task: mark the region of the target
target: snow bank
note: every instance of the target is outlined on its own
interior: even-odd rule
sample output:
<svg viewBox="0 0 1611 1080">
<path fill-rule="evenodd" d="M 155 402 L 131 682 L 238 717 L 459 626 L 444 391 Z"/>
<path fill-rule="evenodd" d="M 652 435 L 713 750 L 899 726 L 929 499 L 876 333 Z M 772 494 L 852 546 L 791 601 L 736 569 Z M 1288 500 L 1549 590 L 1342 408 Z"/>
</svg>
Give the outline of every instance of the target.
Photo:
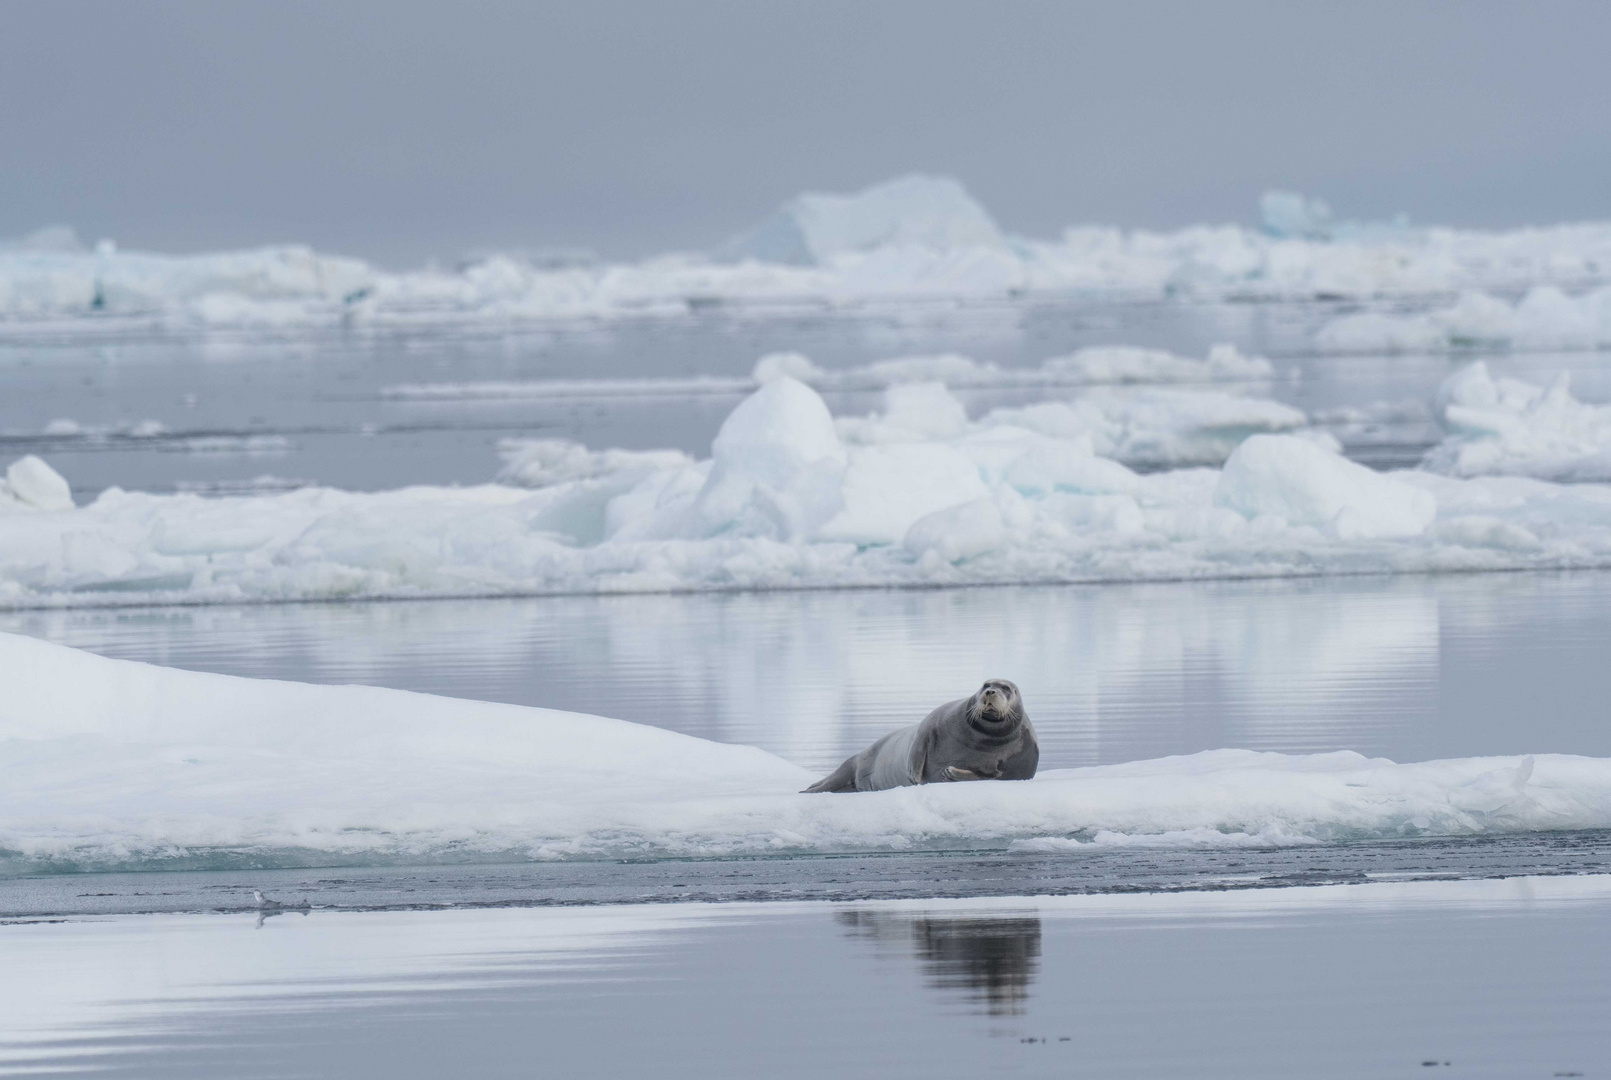
<svg viewBox="0 0 1611 1080">
<path fill-rule="evenodd" d="M 1381 475 L 1340 457 L 1330 437 L 1301 427 L 1302 413 L 1277 403 L 1207 391 L 1149 388 L 1095 390 L 1069 401 L 993 410 L 976 420 L 938 383 L 897 383 L 872 416 L 833 418 L 817 392 L 789 375 L 775 375 L 728 416 L 707 460 L 644 452 L 590 451 L 564 442 L 515 447 L 509 479 L 539 486 L 413 487 L 367 494 L 312 487 L 227 499 L 108 490 L 82 509 L 51 509 L 0 500 L 0 605 L 23 606 L 688 590 L 1132 580 L 1611 566 L 1611 487 L 1494 476 L 1460 479 L 1415 469 Z M 1172 464 L 1221 460 L 1228 465 L 1138 473 L 1115 457 Z"/>
<path fill-rule="evenodd" d="M 1422 468 L 1453 476 L 1504 475 L 1529 476 L 1562 482 L 1611 481 L 1611 406 L 1588 405 L 1571 396 L 1568 373 L 1563 372 L 1548 389 L 1513 378 L 1494 379 L 1483 362 L 1474 363 L 1448 377 L 1437 391 L 1436 412 L 1449 436 L 1426 455 Z"/>
<path fill-rule="evenodd" d="M 798 794 L 817 774 L 764 752 L 601 717 L 356 686 L 330 687 L 229 677 L 106 659 L 28 638 L 0 634 L 0 664 L 9 676 L 0 708 L 0 866 L 17 873 L 44 869 L 476 859 L 715 855 L 949 846 L 1058 851 L 1082 842 L 1169 845 L 1313 842 L 1374 837 L 1611 827 L 1611 761 L 1562 755 L 1456 760 L 1401 765 L 1348 752 L 1303 756 L 1228 750 L 1114 766 L 1047 771 L 1029 782 L 938 785 L 848 796 Z"/>
<path fill-rule="evenodd" d="M 865 308 L 869 303 L 967 299 L 998 300 L 1065 294 L 1129 297 L 1279 298 L 1424 296 L 1471 290 L 1598 286 L 1611 279 L 1611 221 L 1502 231 L 1335 224 L 1321 202 L 1277 194 L 1263 202 L 1266 230 L 1224 224 L 1160 233 L 1093 226 L 1071 228 L 1055 239 L 1004 238 L 985 210 L 953 179 L 917 176 L 899 179 L 852 195 L 803 195 L 715 254 L 669 254 L 627 264 L 556 262 L 549 257 L 506 254 L 476 257 L 455 270 L 430 268 L 399 273 L 293 246 L 184 256 L 119 251 L 109 240 L 88 251 L 64 230 L 48 230 L 28 242 L 0 247 L 0 332 L 22 333 L 44 324 L 52 333 L 125 329 L 130 319 L 174 330 L 241 328 L 273 331 L 325 326 L 400 327 L 676 315 L 718 308 Z M 1567 320 L 1538 332 L 1575 341 L 1604 337 L 1604 300 L 1590 312 L 1541 294 L 1515 319 Z M 1333 348 L 1400 332 L 1368 320 L 1343 325 L 1327 338 Z M 1412 319 L 1404 333 L 1428 332 Z"/>
<path fill-rule="evenodd" d="M 1452 306 L 1424 314 L 1402 315 L 1368 312 L 1342 316 L 1326 324 L 1316 334 L 1316 344 L 1325 351 L 1355 353 L 1439 351 L 1472 347 L 1568 350 L 1592 350 L 1611 347 L 1611 288 L 1601 288 L 1572 297 L 1553 284 L 1533 287 L 1516 304 L 1479 292 L 1467 292 Z"/>
</svg>

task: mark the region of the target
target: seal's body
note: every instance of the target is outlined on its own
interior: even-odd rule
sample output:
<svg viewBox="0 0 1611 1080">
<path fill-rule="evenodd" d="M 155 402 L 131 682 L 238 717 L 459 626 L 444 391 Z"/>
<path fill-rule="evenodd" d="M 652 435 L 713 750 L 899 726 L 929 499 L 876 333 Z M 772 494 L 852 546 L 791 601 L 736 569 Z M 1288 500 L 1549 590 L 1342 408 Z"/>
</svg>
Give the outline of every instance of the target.
<svg viewBox="0 0 1611 1080">
<path fill-rule="evenodd" d="M 1030 779 L 1038 766 L 1038 745 L 1034 729 L 1023 709 L 1017 686 L 1007 680 L 991 679 L 973 696 L 942 705 L 919 723 L 888 733 L 867 749 L 851 757 L 828 776 L 805 790 L 809 792 L 871 791 L 933 782 L 987 779 Z"/>
</svg>

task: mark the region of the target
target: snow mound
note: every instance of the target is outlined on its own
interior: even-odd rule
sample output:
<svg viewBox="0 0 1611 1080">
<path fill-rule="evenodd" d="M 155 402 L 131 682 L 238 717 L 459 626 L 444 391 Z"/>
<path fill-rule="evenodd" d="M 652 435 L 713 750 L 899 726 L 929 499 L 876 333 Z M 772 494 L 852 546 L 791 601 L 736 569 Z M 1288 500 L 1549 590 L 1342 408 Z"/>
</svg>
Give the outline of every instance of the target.
<svg viewBox="0 0 1611 1080">
<path fill-rule="evenodd" d="M 320 864 L 749 854 L 947 847 L 1076 852 L 1082 845 L 1228 846 L 1386 837 L 1611 827 L 1611 760 L 1556 755 L 1452 760 L 1400 765 L 1347 752 L 1302 756 L 1229 750 L 1103 767 L 1046 771 L 1029 782 L 937 785 L 853 795 L 800 795 L 817 774 L 755 748 L 723 744 L 604 717 L 355 686 L 317 686 L 198 673 L 108 659 L 19 636 L 0 635 L 0 664 L 9 674 L 0 721 L 0 871 Z"/>
<path fill-rule="evenodd" d="M 804 193 L 790 200 L 757 227 L 724 245 L 718 253 L 721 258 L 798 265 L 827 265 L 839 256 L 869 252 L 881 248 L 917 247 L 938 251 L 972 247 L 1003 248 L 1005 242 L 988 212 L 953 178 L 912 174 L 891 180 L 850 195 Z"/>
<path fill-rule="evenodd" d="M 1437 501 L 1431 492 L 1369 469 L 1311 441 L 1290 436 L 1262 435 L 1247 438 L 1226 463 L 1214 492 L 1214 504 L 1232 509 L 1251 519 L 1274 518 L 1289 524 L 1311 525 L 1344 539 L 1368 539 L 1417 536 L 1424 532 L 1437 515 Z"/>
<path fill-rule="evenodd" d="M 1493 379 L 1485 363 L 1475 362 L 1450 376 L 1440 385 L 1436 398 L 1437 415 L 1449 435 L 1426 455 L 1422 468 L 1452 476 L 1505 475 L 1528 476 L 1561 482 L 1611 481 L 1611 406 L 1585 404 L 1571 395 L 1568 373 L 1563 372 L 1548 389 L 1513 378 Z"/>
</svg>

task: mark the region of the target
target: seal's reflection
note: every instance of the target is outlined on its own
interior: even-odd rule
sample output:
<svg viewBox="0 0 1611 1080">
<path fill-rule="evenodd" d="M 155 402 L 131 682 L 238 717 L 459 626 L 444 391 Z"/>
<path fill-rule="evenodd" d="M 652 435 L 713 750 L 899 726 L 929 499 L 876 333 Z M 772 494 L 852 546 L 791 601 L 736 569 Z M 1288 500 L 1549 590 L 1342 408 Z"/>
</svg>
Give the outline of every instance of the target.
<svg viewBox="0 0 1611 1080">
<path fill-rule="evenodd" d="M 854 936 L 892 944 L 909 942 L 922 964 L 930 986 L 945 990 L 961 990 L 988 1015 L 1011 1015 L 1023 1012 L 1031 984 L 1038 973 L 1041 953 L 1041 919 L 1037 916 L 994 917 L 947 917 L 938 915 L 860 910 L 837 912 L 836 919 Z"/>
</svg>

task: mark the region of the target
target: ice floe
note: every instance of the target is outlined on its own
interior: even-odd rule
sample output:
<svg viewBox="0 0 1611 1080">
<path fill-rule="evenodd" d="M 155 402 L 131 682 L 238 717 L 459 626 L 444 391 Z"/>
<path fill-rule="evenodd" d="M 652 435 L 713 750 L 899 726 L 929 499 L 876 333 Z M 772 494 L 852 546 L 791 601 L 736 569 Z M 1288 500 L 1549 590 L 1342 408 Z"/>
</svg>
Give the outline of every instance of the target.
<svg viewBox="0 0 1611 1080">
<path fill-rule="evenodd" d="M 676 450 L 656 450 L 640 451 L 617 449 L 594 451 L 575 441 L 555 438 L 539 439 L 507 438 L 499 441 L 498 451 L 505 464 L 497 477 L 502 482 L 535 488 L 573 480 L 590 479 L 616 474 L 628 474 L 635 471 L 645 474 L 656 470 L 677 469 L 693 464 L 688 455 Z"/>
<path fill-rule="evenodd" d="M 1574 296 L 1553 285 L 1534 286 L 1516 304 L 1481 292 L 1467 292 L 1452 306 L 1418 314 L 1363 312 L 1340 316 L 1316 331 L 1316 344 L 1325 351 L 1352 353 L 1432 352 L 1468 348 L 1515 348 L 1566 350 L 1592 350 L 1611 347 L 1611 288 L 1600 288 Z"/>
<path fill-rule="evenodd" d="M 1309 441 L 1263 435 L 1247 438 L 1227 460 L 1214 494 L 1215 505 L 1231 509 L 1254 521 L 1268 515 L 1291 525 L 1310 525 L 1345 539 L 1419 536 L 1437 515 L 1437 501 L 1429 491 L 1343 458 L 1334 450 Z"/>
<path fill-rule="evenodd" d="M 122 445 L 161 452 L 206 455 L 239 454 L 253 456 L 272 456 L 284 454 L 297 448 L 290 436 L 280 433 L 245 430 L 174 430 L 157 420 L 151 419 L 113 424 L 90 424 L 59 417 L 46 423 L 37 434 L 42 440 L 55 445 L 84 446 Z M 35 433 L 10 431 L 0 434 L 14 438 L 28 438 Z"/>
<path fill-rule="evenodd" d="M 1427 454 L 1422 467 L 1452 476 L 1517 475 L 1564 482 L 1611 481 L 1611 406 L 1583 403 L 1571 395 L 1569 375 L 1563 371 L 1548 388 L 1511 378 L 1493 378 L 1484 362 L 1475 362 L 1447 378 L 1439 388 L 1434 406 L 1448 436 Z"/>
<path fill-rule="evenodd" d="M 1438 834 L 1465 835 L 1611 827 L 1611 760 L 1550 754 L 1398 764 L 1349 752 L 1294 756 L 1232 749 L 1110 766 L 1045 770 L 1031 782 L 934 785 L 855 795 L 799 795 L 816 773 L 755 748 L 720 743 L 603 717 L 358 686 L 322 686 L 238 678 L 108 659 L 28 638 L 0 634 L 0 664 L 8 673 L 0 718 L 0 870 L 359 864 L 392 861 L 714 855 L 951 847 L 1054 853 L 1090 845 L 1247 846 Z"/>
<path fill-rule="evenodd" d="M 236 328 L 267 331 L 342 325 L 377 327 L 680 315 L 728 305 L 736 310 L 779 305 L 854 310 L 884 302 L 999 300 L 1038 296 L 1276 298 L 1429 296 L 1471 290 L 1596 286 L 1611 278 L 1611 221 L 1494 231 L 1335 222 L 1320 201 L 1272 192 L 1263 201 L 1264 228 L 1203 224 L 1168 233 L 1081 225 L 1049 240 L 1006 236 L 960 184 L 949 178 L 911 175 L 849 195 L 809 194 L 789 201 L 759 227 L 711 253 L 673 253 L 630 263 L 587 262 L 516 253 L 478 256 L 453 269 L 394 271 L 296 246 L 191 255 L 128 252 L 106 240 L 89 250 L 58 229 L 0 249 L 0 331 L 123 329 L 131 318 L 173 330 Z M 1347 323 L 1326 338 L 1331 347 L 1355 348 L 1364 339 L 1439 332 L 1440 325 Z M 1517 318 L 1575 319 L 1563 332 L 1573 340 L 1602 333 L 1545 294 Z"/>
<path fill-rule="evenodd" d="M 6 469 L 4 480 L 0 484 L 0 500 L 39 510 L 55 511 L 72 509 L 74 504 L 68 482 L 42 459 L 33 455 L 27 455 L 12 462 Z"/>
<path fill-rule="evenodd" d="M 958 354 L 900 356 L 843 368 L 825 369 L 800 353 L 774 353 L 761 357 L 748 377 L 703 375 L 643 378 L 516 380 L 397 384 L 381 389 L 383 398 L 405 401 L 442 401 L 690 396 L 749 393 L 772 379 L 786 375 L 824 392 L 877 390 L 909 382 L 937 381 L 958 389 L 1059 387 L 1116 384 L 1180 384 L 1269 380 L 1275 367 L 1263 357 L 1247 357 L 1230 344 L 1220 344 L 1199 361 L 1164 350 L 1122 346 L 1093 346 L 1048 359 L 1035 367 L 1006 367 Z"/>
<path fill-rule="evenodd" d="M 0 502 L 0 604 L 18 606 L 654 591 L 1127 580 L 1611 566 L 1611 486 L 1405 470 L 1381 474 L 1343 458 L 1331 436 L 1306 426 L 1302 412 L 1272 401 L 1205 389 L 1099 388 L 1066 400 L 992 409 L 976 419 L 938 382 L 895 383 L 872 415 L 834 417 L 817 391 L 789 375 L 774 373 L 725 420 L 705 461 L 674 452 L 594 450 L 552 439 L 508 445 L 507 483 L 464 487 L 419 486 L 369 493 L 314 487 L 228 499 L 109 490 L 74 510 L 41 494 Z M 1481 398 L 1480 371 L 1448 391 L 1444 415 L 1477 426 L 1471 402 Z"/>
</svg>

